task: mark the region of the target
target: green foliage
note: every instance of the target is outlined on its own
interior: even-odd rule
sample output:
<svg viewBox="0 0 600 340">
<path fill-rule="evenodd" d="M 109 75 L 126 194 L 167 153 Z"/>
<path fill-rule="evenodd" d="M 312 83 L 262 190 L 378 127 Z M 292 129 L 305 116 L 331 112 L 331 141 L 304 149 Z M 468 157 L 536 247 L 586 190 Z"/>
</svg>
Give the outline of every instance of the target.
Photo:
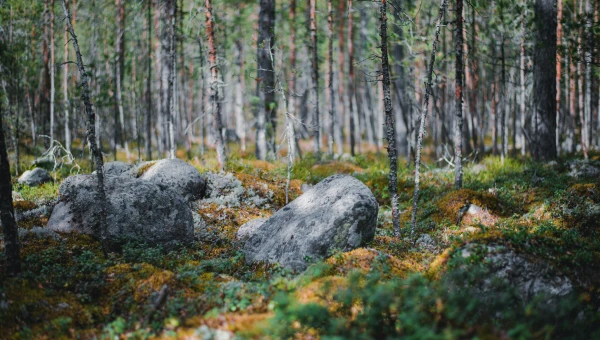
<svg viewBox="0 0 600 340">
<path fill-rule="evenodd" d="M 300 303 L 290 294 L 279 294 L 274 297 L 276 314 L 270 325 L 271 335 L 278 338 L 293 338 L 299 334 L 320 334 L 322 339 L 386 339 L 405 338 L 424 339 L 471 338 L 475 337 L 486 338 L 508 335 L 512 338 L 580 338 L 592 335 L 600 335 L 599 316 L 593 309 L 587 308 L 574 297 L 570 296 L 560 299 L 556 313 L 547 313 L 546 301 L 541 297 L 526 305 L 520 302 L 510 287 L 498 285 L 498 289 L 488 292 L 484 298 L 475 294 L 471 286 L 489 276 L 485 264 L 479 263 L 464 267 L 454 263 L 454 270 L 438 281 L 432 281 L 418 275 L 402 280 L 381 281 L 381 274 L 375 271 L 366 275 L 356 272 L 349 275 L 349 288 L 323 287 L 323 295 L 328 288 L 336 290 L 333 301 L 327 306 L 314 303 Z"/>
</svg>

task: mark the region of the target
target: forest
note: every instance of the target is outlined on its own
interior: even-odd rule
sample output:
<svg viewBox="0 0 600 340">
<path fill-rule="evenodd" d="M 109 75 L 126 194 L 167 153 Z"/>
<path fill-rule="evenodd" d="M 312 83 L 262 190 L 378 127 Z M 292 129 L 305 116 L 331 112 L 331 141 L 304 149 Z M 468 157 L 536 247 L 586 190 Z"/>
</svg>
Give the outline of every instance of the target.
<svg viewBox="0 0 600 340">
<path fill-rule="evenodd" d="M 0 0 L 0 339 L 600 339 L 600 1 L 593 0 Z"/>
</svg>

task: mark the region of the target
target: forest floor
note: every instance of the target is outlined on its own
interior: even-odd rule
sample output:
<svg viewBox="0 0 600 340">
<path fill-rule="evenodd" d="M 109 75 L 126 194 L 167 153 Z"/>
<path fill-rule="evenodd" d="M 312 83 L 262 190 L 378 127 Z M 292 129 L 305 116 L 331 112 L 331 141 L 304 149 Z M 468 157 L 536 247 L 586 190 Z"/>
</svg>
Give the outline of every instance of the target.
<svg viewBox="0 0 600 340">
<path fill-rule="evenodd" d="M 370 188 L 381 206 L 375 240 L 352 252 L 332 254 L 331 258 L 313 263 L 305 273 L 293 273 L 276 265 L 247 265 L 234 234 L 240 226 L 253 218 L 267 217 L 285 205 L 286 164 L 258 161 L 249 153 L 229 159 L 226 169 L 238 178 L 243 186 L 271 199 L 268 207 L 242 206 L 236 209 L 210 204 L 198 210 L 215 235 L 214 241 L 167 252 L 144 244 L 127 244 L 121 253 L 103 256 L 98 242 L 87 236 L 67 233 L 60 238 L 27 236 L 22 246 L 23 272 L 18 278 L 5 278 L 4 253 L 0 257 L 0 338 L 169 338 L 228 339 L 232 337 L 317 339 L 322 338 L 483 338 L 592 338 L 600 335 L 600 177 L 575 173 L 578 166 L 599 166 L 599 154 L 588 165 L 569 158 L 546 164 L 525 160 L 486 158 L 465 168 L 464 189 L 453 190 L 454 171 L 448 168 L 426 168 L 423 175 L 417 230 L 409 231 L 414 168 L 400 167 L 398 184 L 403 235 L 400 239 L 393 236 L 387 181 L 388 164 L 384 154 L 369 153 L 339 161 L 319 161 L 307 155 L 293 167 L 290 197 L 300 196 L 302 183 L 314 184 L 335 173 L 353 174 Z M 508 283 L 490 286 L 486 280 L 494 274 L 485 252 L 465 258 L 465 251 L 475 251 L 470 245 L 501 247 L 534 264 L 544 264 L 543 283 L 559 277 L 574 288 L 566 295 L 555 298 L 524 298 L 515 291 L 521 273 L 507 274 Z M 21 214 L 56 198 L 59 185 L 72 169 L 66 166 L 56 172 L 56 183 L 48 183 L 36 189 L 13 184 L 24 200 L 14 204 Z M 35 216 L 19 222 L 19 228 L 43 227 L 48 219 Z M 202 173 L 212 170 L 216 164 L 191 161 Z M 472 214 L 464 212 L 470 203 L 481 208 Z"/>
</svg>

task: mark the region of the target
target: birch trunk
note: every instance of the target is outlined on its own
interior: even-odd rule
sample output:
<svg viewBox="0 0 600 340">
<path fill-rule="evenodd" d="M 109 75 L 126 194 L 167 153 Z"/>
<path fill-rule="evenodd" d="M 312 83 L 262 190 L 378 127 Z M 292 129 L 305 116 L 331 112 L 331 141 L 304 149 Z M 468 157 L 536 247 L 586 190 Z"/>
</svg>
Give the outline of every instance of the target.
<svg viewBox="0 0 600 340">
<path fill-rule="evenodd" d="M 107 241 L 107 224 L 106 220 L 107 214 L 107 200 L 104 188 L 104 183 L 103 162 L 101 148 L 96 144 L 95 131 L 95 121 L 96 117 L 91 100 L 88 79 L 88 75 L 85 69 L 77 38 L 74 31 L 71 21 L 71 17 L 67 8 L 66 0 L 62 0 L 62 5 L 71 38 L 76 56 L 76 62 L 81 78 L 82 95 L 81 96 L 84 103 L 87 118 L 86 122 L 87 138 L 95 164 L 98 190 L 97 194 L 101 209 L 100 224 L 100 230 L 95 230 L 96 234 L 100 234 L 100 239 L 105 257 L 109 249 Z"/>
<path fill-rule="evenodd" d="M 448 6 L 447 0 L 441 0 L 434 36 L 434 39 L 427 69 L 426 89 L 420 116 L 420 123 L 416 148 L 415 165 L 415 187 L 413 195 L 413 199 L 411 223 L 411 235 L 414 235 L 417 225 L 417 213 L 419 192 L 420 178 L 421 154 L 422 143 L 425 131 L 426 121 L 426 115 L 428 110 L 429 98 L 431 94 L 433 67 L 435 63 L 437 47 L 439 42 L 439 37 L 444 15 Z"/>
</svg>

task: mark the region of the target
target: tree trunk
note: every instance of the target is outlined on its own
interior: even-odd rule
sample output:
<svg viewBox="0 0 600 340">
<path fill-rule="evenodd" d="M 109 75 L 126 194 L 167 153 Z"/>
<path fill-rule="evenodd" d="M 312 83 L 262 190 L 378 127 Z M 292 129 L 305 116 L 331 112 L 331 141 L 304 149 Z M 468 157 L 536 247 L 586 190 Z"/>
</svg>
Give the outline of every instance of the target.
<svg viewBox="0 0 600 340">
<path fill-rule="evenodd" d="M 344 87 L 345 79 L 345 34 L 344 15 L 341 14 L 345 12 L 345 5 L 346 1 L 340 0 L 338 6 L 339 19 L 338 28 L 338 42 L 339 46 L 338 59 L 338 103 L 339 109 L 337 113 L 338 121 L 337 131 L 338 137 L 337 152 L 340 156 L 343 154 L 344 142 L 343 130 L 344 120 L 346 115 L 345 110 L 345 100 L 344 102 L 345 94 Z"/>
<path fill-rule="evenodd" d="M 354 110 L 355 94 L 355 82 L 354 59 L 354 43 L 353 4 L 353 0 L 347 0 L 348 8 L 348 65 L 349 69 L 348 76 L 348 95 L 349 109 L 348 113 L 350 121 L 350 142 L 351 154 L 353 157 L 356 153 L 357 135 L 357 124 Z"/>
<path fill-rule="evenodd" d="M 318 79 L 319 73 L 318 68 L 317 33 L 316 10 L 316 0 L 309 0 L 310 12 L 310 26 L 311 42 L 312 64 L 312 83 L 315 101 L 315 105 L 313 126 L 314 132 L 314 150 L 316 158 L 320 158 L 321 142 L 320 114 L 319 111 L 319 98 Z"/>
<path fill-rule="evenodd" d="M 213 118 L 212 127 L 215 140 L 215 146 L 217 155 L 217 159 L 219 171 L 223 171 L 226 161 L 226 156 L 224 146 L 223 135 L 221 132 L 222 128 L 221 117 L 221 107 L 218 90 L 219 86 L 219 71 L 218 58 L 214 34 L 214 26 L 211 0 L 205 0 L 206 18 L 206 33 L 208 40 L 208 47 L 209 65 L 211 72 L 210 94 L 209 95 Z"/>
<path fill-rule="evenodd" d="M 199 58 L 200 66 L 199 73 L 200 71 L 201 91 L 200 112 L 199 116 L 200 122 L 200 137 L 199 135 L 200 143 L 200 154 L 203 160 L 205 149 L 205 132 L 206 110 L 206 91 L 205 68 L 204 49 L 202 41 L 202 37 L 198 36 L 199 54 Z"/>
<path fill-rule="evenodd" d="M 49 0 L 44 0 L 44 36 L 42 40 L 42 52 L 44 68 L 41 84 L 42 88 L 41 103 L 40 110 L 42 113 L 39 118 L 42 132 L 45 136 L 49 134 L 48 127 L 49 129 L 50 113 L 50 87 L 51 77 L 50 68 L 51 68 L 49 43 L 50 39 L 49 26 L 49 10 Z M 49 140 L 44 140 L 44 145 L 48 147 Z"/>
<path fill-rule="evenodd" d="M 296 18 L 296 0 L 290 0 L 289 14 L 290 30 L 290 39 L 289 62 L 291 73 L 288 83 L 288 90 L 289 94 L 287 103 L 288 121 L 288 131 L 294 132 L 294 143 L 290 146 L 290 150 L 292 153 L 291 161 L 293 161 L 296 153 L 295 146 L 297 142 L 297 135 L 295 134 L 294 123 L 296 111 L 296 82 L 297 78 L 296 65 L 296 26 L 295 22 Z"/>
<path fill-rule="evenodd" d="M 501 159 L 502 165 L 507 156 L 508 138 L 508 133 L 507 118 L 509 113 L 508 110 L 508 102 L 509 98 L 508 93 L 508 89 L 506 76 L 505 53 L 505 40 L 504 33 L 503 31 L 501 42 L 501 51 L 500 55 L 501 61 L 501 83 L 502 81 L 501 98 L 502 112 L 500 124 L 501 124 Z"/>
<path fill-rule="evenodd" d="M 244 46 L 242 41 L 239 39 L 236 43 L 238 51 L 237 62 L 238 66 L 237 85 L 235 91 L 235 111 L 236 133 L 240 140 L 240 148 L 242 152 L 246 152 L 246 125 L 244 117 L 244 103 L 245 87 L 244 64 Z"/>
<path fill-rule="evenodd" d="M 333 83 L 333 17 L 332 0 L 327 0 L 328 8 L 328 39 L 329 37 L 328 46 L 328 79 L 329 101 L 329 117 L 330 121 L 328 133 L 328 151 L 331 158 L 333 158 L 334 152 L 333 148 L 334 146 L 334 138 L 335 120 L 334 116 L 335 110 L 335 101 Z"/>
<path fill-rule="evenodd" d="M 388 156 L 390 164 L 390 171 L 388 177 L 388 189 L 391 200 L 392 216 L 395 237 L 400 237 L 400 229 L 398 203 L 399 199 L 397 191 L 397 163 L 396 136 L 394 114 L 392 109 L 390 83 L 390 76 L 388 56 L 387 37 L 387 4 L 386 0 L 381 0 L 380 11 L 380 24 L 382 80 L 385 111 L 385 121 Z"/>
<path fill-rule="evenodd" d="M 176 102 L 175 90 L 176 64 L 175 46 L 176 42 L 175 40 L 176 26 L 176 0 L 167 0 L 168 12 L 167 19 L 168 17 L 169 44 L 168 65 L 168 87 L 167 102 L 169 113 L 168 118 L 169 140 L 169 155 L 171 159 L 176 158 L 176 147 L 174 125 Z"/>
<path fill-rule="evenodd" d="M 533 151 L 533 155 L 534 159 L 546 161 L 557 158 L 557 152 L 555 143 L 556 123 L 555 117 L 556 113 L 556 10 L 553 0 L 536 0 L 534 5 L 535 21 L 535 43 L 533 68 L 534 76 L 533 101 L 533 109 L 535 128 Z"/>
<path fill-rule="evenodd" d="M 520 131 L 521 151 L 521 155 L 524 156 L 526 155 L 526 146 L 527 144 L 525 132 L 526 124 L 526 98 L 525 69 L 526 65 L 525 64 L 525 15 L 523 12 L 521 20 L 521 30 L 520 53 L 520 118 Z"/>
<path fill-rule="evenodd" d="M 555 141 L 557 153 L 560 153 L 560 123 L 561 101 L 561 85 L 562 65 L 562 61 L 561 52 L 557 53 L 556 70 L 556 126 Z M 562 49 L 562 34 L 563 4 L 563 0 L 557 0 L 557 48 Z"/>
<path fill-rule="evenodd" d="M 275 0 L 260 0 L 260 10 L 258 24 L 257 59 L 258 64 L 257 77 L 257 96 L 261 100 L 257 110 L 257 142 L 256 155 L 258 159 L 263 160 L 267 159 L 271 160 L 275 159 L 276 146 L 275 142 L 276 132 L 276 117 L 277 109 L 276 105 L 274 84 L 275 74 L 273 69 L 274 61 L 272 59 L 274 55 L 275 37 L 274 33 L 275 27 Z"/>
<path fill-rule="evenodd" d="M 431 94 L 433 68 L 435 61 L 437 48 L 439 41 L 440 30 L 443 23 L 444 14 L 448 6 L 447 0 L 441 0 L 434 36 L 434 39 L 427 69 L 427 75 L 425 95 L 420 116 L 420 123 L 416 148 L 415 165 L 415 187 L 413 195 L 413 201 L 411 223 L 411 236 L 415 232 L 417 225 L 417 216 L 418 200 L 420 180 L 421 152 L 422 144 L 425 131 L 426 121 L 426 115 L 428 110 L 429 98 Z M 460 134 L 460 129 L 458 133 Z"/>
<path fill-rule="evenodd" d="M 592 74 L 593 52 L 594 37 L 593 30 L 593 11 L 591 3 L 591 0 L 586 0 L 585 23 L 585 41 L 586 39 L 584 56 L 585 68 L 585 93 L 584 116 L 584 124 L 582 127 L 582 132 L 584 136 L 583 140 L 585 158 L 587 159 L 592 140 L 592 95 L 593 81 Z"/>
<path fill-rule="evenodd" d="M 62 80 L 63 84 L 63 103 L 65 115 L 64 121 L 65 131 L 65 147 L 68 152 L 71 152 L 71 141 L 70 118 L 70 103 L 69 99 L 68 88 L 69 64 L 64 64 L 64 74 Z M 64 62 L 69 60 L 68 38 L 68 34 L 65 28 L 64 37 L 65 42 L 64 47 Z"/>
<path fill-rule="evenodd" d="M 147 89 L 146 98 L 147 102 L 146 121 L 146 139 L 145 141 L 146 157 L 148 161 L 152 159 L 152 114 L 153 110 L 152 99 L 152 23 L 151 19 L 152 13 L 152 0 L 148 0 L 147 7 L 148 40 L 147 45 L 148 50 L 147 61 Z"/>
<path fill-rule="evenodd" d="M 84 103 L 85 109 L 87 116 L 86 126 L 87 132 L 87 138 L 95 164 L 97 179 L 98 193 L 97 193 L 101 208 L 100 225 L 100 230 L 96 230 L 95 233 L 100 235 L 100 239 L 105 256 L 109 249 L 107 238 L 107 200 L 104 188 L 104 178 L 102 152 L 96 143 L 95 132 L 95 121 L 96 117 L 91 100 L 88 79 L 88 75 L 85 69 L 78 43 L 71 21 L 71 17 L 67 8 L 66 0 L 62 0 L 62 6 L 75 52 L 77 65 L 81 78 L 81 82 L 82 92 L 81 96 Z"/>
<path fill-rule="evenodd" d="M 54 25 L 55 12 L 54 7 L 56 1 L 52 0 L 50 2 L 50 66 L 50 147 L 54 146 L 54 124 L 55 116 L 54 111 L 55 107 L 55 78 L 56 74 L 55 57 Z"/>
<path fill-rule="evenodd" d="M 1 102 L 0 105 L 0 218 L 3 228 L 5 253 L 7 265 L 7 272 L 11 277 L 21 272 L 20 251 L 20 245 L 18 235 L 18 227 L 15 220 L 12 198 L 12 186 L 9 161 L 6 148 L 2 118 L 6 115 L 2 111 Z"/>
<path fill-rule="evenodd" d="M 455 178 L 454 185 L 457 189 L 462 188 L 463 175 L 462 160 L 462 140 L 463 120 L 462 112 L 463 104 L 463 73 L 464 69 L 463 58 L 464 51 L 463 42 L 463 0 L 456 0 L 456 16 L 455 49 L 455 54 L 456 58 L 455 63 L 455 113 L 456 117 L 455 124 L 455 136 L 454 140 L 455 144 L 454 160 L 455 164 Z"/>
<path fill-rule="evenodd" d="M 116 105 L 114 124 L 115 122 L 114 141 L 114 159 L 117 160 L 117 146 L 128 148 L 125 141 L 125 125 L 124 112 L 122 100 L 122 89 L 124 56 L 124 45 L 125 31 L 124 27 L 125 13 L 125 3 L 120 0 L 115 0 L 116 11 L 117 31 L 115 42 L 115 81 L 116 85 L 115 96 L 115 107 Z"/>
</svg>

